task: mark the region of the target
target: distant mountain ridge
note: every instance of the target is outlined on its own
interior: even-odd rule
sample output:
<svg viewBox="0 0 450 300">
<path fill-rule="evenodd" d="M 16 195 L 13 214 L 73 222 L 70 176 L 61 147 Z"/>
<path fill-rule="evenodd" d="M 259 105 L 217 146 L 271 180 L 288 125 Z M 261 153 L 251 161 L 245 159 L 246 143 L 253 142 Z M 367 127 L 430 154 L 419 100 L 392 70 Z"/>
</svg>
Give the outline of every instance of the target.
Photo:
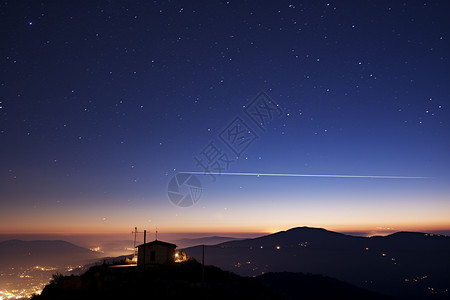
<svg viewBox="0 0 450 300">
<path fill-rule="evenodd" d="M 425 299 L 429 296 L 439 300 L 439 295 L 448 297 L 450 289 L 450 261 L 448 253 L 450 253 L 450 237 L 430 234 L 410 232 L 400 232 L 385 236 L 364 237 L 347 235 L 318 228 L 299 227 L 257 238 L 227 242 L 205 247 L 205 262 L 236 273 L 243 276 L 255 276 L 270 272 L 299 272 L 325 275 L 354 284 L 358 286 L 389 295 L 406 299 Z M 185 248 L 187 254 L 197 259 L 201 259 L 202 247 Z"/>
<path fill-rule="evenodd" d="M 54 266 L 58 265 L 83 264 L 90 260 L 97 259 L 102 255 L 85 248 L 81 247 L 65 241 L 59 240 L 37 240 L 33 241 L 13 240 L 9 240 L 0 242 L 0 267 L 4 268 L 20 266 L 45 265 L 49 265 Z"/>
<path fill-rule="evenodd" d="M 190 238 L 180 239 L 172 241 L 174 243 L 180 248 L 190 247 L 200 245 L 213 245 L 230 241 L 238 240 L 242 239 L 231 237 L 212 236 L 210 237 L 195 238 L 189 239 Z"/>
</svg>

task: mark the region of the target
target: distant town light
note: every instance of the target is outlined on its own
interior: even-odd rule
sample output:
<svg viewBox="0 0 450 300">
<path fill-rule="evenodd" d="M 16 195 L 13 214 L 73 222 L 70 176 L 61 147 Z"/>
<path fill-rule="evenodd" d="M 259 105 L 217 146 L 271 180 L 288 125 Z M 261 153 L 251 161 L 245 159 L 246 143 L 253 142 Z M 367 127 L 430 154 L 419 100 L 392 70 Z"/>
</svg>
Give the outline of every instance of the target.
<svg viewBox="0 0 450 300">
<path fill-rule="evenodd" d="M 90 248 L 89 249 L 94 252 L 105 253 L 102 251 L 100 246 L 96 246 L 98 247 Z"/>
</svg>

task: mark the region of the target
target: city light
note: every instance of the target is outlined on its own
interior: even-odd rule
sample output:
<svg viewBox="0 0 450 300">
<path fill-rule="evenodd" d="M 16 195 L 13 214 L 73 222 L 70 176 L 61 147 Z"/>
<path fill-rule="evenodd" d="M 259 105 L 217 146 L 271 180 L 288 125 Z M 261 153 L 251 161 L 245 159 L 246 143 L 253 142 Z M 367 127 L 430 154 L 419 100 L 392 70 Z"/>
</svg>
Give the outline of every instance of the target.
<svg viewBox="0 0 450 300">
<path fill-rule="evenodd" d="M 52 279 L 52 275 L 58 272 L 63 272 L 68 269 L 77 268 L 68 266 L 59 268 L 60 267 L 41 265 L 35 266 L 9 268 L 1 271 L 0 276 L 3 280 L 7 280 L 9 283 L 8 287 L 2 286 L 0 288 L 0 300 L 21 299 L 31 298 L 33 294 L 40 295 L 43 289 Z M 77 267 L 82 268 L 82 265 Z"/>
</svg>

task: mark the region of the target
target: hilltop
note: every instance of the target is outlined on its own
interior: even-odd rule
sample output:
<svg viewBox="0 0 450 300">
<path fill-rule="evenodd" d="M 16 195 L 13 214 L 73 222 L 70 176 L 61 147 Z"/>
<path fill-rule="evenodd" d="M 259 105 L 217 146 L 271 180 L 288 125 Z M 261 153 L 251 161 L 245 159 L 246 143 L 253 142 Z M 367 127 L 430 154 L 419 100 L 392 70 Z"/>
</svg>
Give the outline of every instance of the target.
<svg viewBox="0 0 450 300">
<path fill-rule="evenodd" d="M 106 265 L 92 267 L 84 274 L 80 276 L 55 276 L 53 282 L 47 285 L 40 296 L 35 296 L 32 300 L 71 299 L 126 299 L 137 298 L 146 295 L 152 298 L 160 297 L 166 299 L 298 299 L 325 299 L 331 296 L 340 299 L 388 299 L 382 296 L 337 280 L 317 275 L 290 273 L 279 274 L 273 273 L 253 278 L 239 276 L 212 266 L 205 266 L 204 273 L 205 280 L 202 281 L 202 265 L 193 260 L 182 263 L 171 265 L 157 265 L 145 268 L 137 267 L 113 267 Z"/>
</svg>

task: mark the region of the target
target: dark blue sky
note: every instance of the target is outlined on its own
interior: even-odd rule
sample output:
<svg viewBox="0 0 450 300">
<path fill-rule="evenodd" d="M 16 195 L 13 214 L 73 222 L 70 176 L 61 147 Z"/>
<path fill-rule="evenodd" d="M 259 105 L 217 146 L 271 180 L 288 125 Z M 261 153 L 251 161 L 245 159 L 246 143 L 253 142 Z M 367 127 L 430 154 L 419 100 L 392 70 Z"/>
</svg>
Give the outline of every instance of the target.
<svg viewBox="0 0 450 300">
<path fill-rule="evenodd" d="M 71 232 L 126 230 L 135 226 L 158 226 L 168 231 L 197 230 L 267 230 L 303 225 L 323 226 L 332 229 L 371 229 L 393 227 L 401 229 L 448 229 L 450 209 L 449 76 L 449 4 L 445 1 L 308 1 L 169 1 L 110 1 L 90 2 L 13 1 L 0 4 L 0 171 L 1 227 L 4 232 L 52 232 L 56 230 Z M 213 183 L 208 176 L 198 176 L 203 188 L 201 197 L 193 207 L 179 208 L 170 202 L 167 193 L 168 183 L 177 172 L 200 171 L 194 159 L 212 140 L 234 159 L 228 172 L 421 176 L 433 179 L 371 179 L 301 178 L 221 176 Z M 238 115 L 258 137 L 238 158 L 221 143 L 220 134 Z M 248 118 L 243 110 L 263 90 L 279 107 L 283 114 L 274 118 L 263 131 Z"/>
</svg>

